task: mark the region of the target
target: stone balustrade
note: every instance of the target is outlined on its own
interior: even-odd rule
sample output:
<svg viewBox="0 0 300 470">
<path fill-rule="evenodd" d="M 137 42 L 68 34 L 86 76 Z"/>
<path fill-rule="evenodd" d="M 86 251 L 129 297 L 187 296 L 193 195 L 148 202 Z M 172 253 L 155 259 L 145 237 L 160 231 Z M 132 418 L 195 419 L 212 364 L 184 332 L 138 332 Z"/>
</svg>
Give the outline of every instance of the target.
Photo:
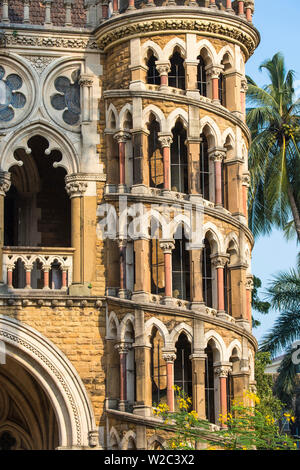
<svg viewBox="0 0 300 470">
<path fill-rule="evenodd" d="M 147 7 L 158 8 L 172 8 L 183 4 L 182 0 L 135 0 L 63 0 L 63 3 L 59 0 L 1 0 L 2 7 L 1 10 L 0 23 L 4 25 L 15 24 L 21 24 L 28 25 L 33 24 L 46 26 L 94 28 L 114 16 Z M 237 16 L 251 22 L 254 11 L 254 0 L 187 0 L 184 6 L 196 9 L 206 10 L 211 13 L 215 11 Z"/>
<path fill-rule="evenodd" d="M 68 286 L 72 283 L 73 248 L 57 248 L 35 247 L 4 247 L 3 252 L 3 280 L 9 289 L 32 289 L 55 290 L 67 290 Z"/>
</svg>

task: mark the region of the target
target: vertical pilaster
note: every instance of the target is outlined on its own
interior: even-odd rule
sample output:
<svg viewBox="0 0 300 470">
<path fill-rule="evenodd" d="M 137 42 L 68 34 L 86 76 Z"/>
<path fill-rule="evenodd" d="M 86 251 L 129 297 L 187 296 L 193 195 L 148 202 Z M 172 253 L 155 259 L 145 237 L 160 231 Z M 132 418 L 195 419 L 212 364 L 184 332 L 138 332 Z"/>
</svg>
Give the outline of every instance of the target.
<svg viewBox="0 0 300 470">
<path fill-rule="evenodd" d="M 126 252 L 127 240 L 123 239 L 119 239 L 118 241 L 120 258 L 120 288 L 118 294 L 120 298 L 127 298 L 127 292 L 126 271 Z"/>
<path fill-rule="evenodd" d="M 2 23 L 6 23 L 6 24 L 10 22 L 9 17 L 9 0 L 2 0 Z"/>
<path fill-rule="evenodd" d="M 167 403 L 169 407 L 169 409 L 172 413 L 174 410 L 174 388 L 173 390 L 174 382 L 174 362 L 176 358 L 176 354 L 175 350 L 169 350 L 163 349 L 163 353 L 162 358 L 166 361 L 167 381 Z"/>
<path fill-rule="evenodd" d="M 174 240 L 161 240 L 160 242 L 160 246 L 164 254 L 164 262 L 165 284 L 165 299 L 163 300 L 167 301 L 172 298 L 172 251 L 175 247 L 175 245 Z"/>
<path fill-rule="evenodd" d="M 159 133 L 158 136 L 159 141 L 163 151 L 163 156 L 164 178 L 164 189 L 168 191 L 170 191 L 171 187 L 171 181 L 170 160 L 170 149 L 172 141 L 172 134 Z"/>
<path fill-rule="evenodd" d="M 129 345 L 126 343 L 120 343 L 115 345 L 115 348 L 118 350 L 120 359 L 120 395 L 119 406 L 118 406 L 120 411 L 126 411 L 127 399 L 127 356 L 129 348 Z"/>
<path fill-rule="evenodd" d="M 0 171 L 0 283 L 3 283 L 3 257 L 4 235 L 4 198 L 6 194 L 9 190 L 11 185 L 11 180 L 10 173 L 8 172 Z"/>
<path fill-rule="evenodd" d="M 222 176 L 222 163 L 225 158 L 226 154 L 226 149 L 220 148 L 222 149 L 218 149 L 216 148 L 210 151 L 210 159 L 212 159 L 214 163 L 215 181 L 215 203 L 216 207 L 223 207 L 223 199 Z"/>
<path fill-rule="evenodd" d="M 23 0 L 24 11 L 23 16 L 23 23 L 26 24 L 30 23 L 30 14 L 29 9 L 31 1 L 32 0 Z"/>
<path fill-rule="evenodd" d="M 220 401 L 220 414 L 224 416 L 225 418 L 227 415 L 227 380 L 228 374 L 231 369 L 231 365 L 222 363 L 220 363 L 215 366 L 214 371 L 217 376 L 219 379 Z M 221 427 L 226 427 L 226 425 L 225 424 L 221 422 Z"/>
<path fill-rule="evenodd" d="M 141 238 L 134 241 L 135 263 L 135 278 L 134 291 L 132 295 L 132 300 L 143 301 L 148 301 L 151 292 L 150 263 L 150 240 L 147 238 Z"/>
</svg>

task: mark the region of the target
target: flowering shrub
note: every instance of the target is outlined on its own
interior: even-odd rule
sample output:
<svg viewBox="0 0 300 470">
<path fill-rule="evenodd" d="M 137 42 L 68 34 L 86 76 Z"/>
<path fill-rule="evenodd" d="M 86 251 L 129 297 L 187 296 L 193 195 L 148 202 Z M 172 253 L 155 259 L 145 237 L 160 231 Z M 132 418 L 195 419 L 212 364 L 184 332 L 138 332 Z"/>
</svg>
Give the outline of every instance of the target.
<svg viewBox="0 0 300 470">
<path fill-rule="evenodd" d="M 191 400 L 178 386 L 174 386 L 178 408 L 176 412 L 170 413 L 168 405 L 164 403 L 158 405 L 154 410 L 155 415 L 161 417 L 165 425 L 172 433 L 172 438 L 167 442 L 170 449 L 192 450 L 197 448 L 199 443 L 205 443 L 206 450 L 296 450 L 297 446 L 295 440 L 291 437 L 282 433 L 278 420 L 269 414 L 266 415 L 260 408 L 260 400 L 258 396 L 251 392 L 246 392 L 244 398 L 247 403 L 246 405 L 243 401 L 233 400 L 230 412 L 225 415 L 220 415 L 219 420 L 222 428 L 211 425 L 207 420 L 200 419 L 195 411 L 189 411 L 191 404 Z M 296 419 L 287 412 L 284 416 L 288 422 L 292 422 Z"/>
</svg>

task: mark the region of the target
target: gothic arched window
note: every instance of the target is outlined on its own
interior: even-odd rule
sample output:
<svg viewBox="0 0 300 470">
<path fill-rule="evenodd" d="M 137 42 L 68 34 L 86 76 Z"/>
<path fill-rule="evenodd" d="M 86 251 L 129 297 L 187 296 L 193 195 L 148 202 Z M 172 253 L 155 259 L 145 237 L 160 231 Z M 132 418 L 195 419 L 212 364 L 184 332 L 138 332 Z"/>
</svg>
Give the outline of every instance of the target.
<svg viewBox="0 0 300 470">
<path fill-rule="evenodd" d="M 206 238 L 204 241 L 204 247 L 202 253 L 202 278 L 203 294 L 203 298 L 206 306 L 212 308 L 212 274 L 211 257 L 210 259 L 211 253 L 211 249 L 209 241 Z"/>
<path fill-rule="evenodd" d="M 162 351 L 164 344 L 163 339 L 158 330 L 154 327 L 150 342 L 152 347 L 151 348 L 151 370 L 152 392 L 152 404 L 158 404 L 162 401 L 166 402 L 167 394 L 167 380 L 166 363 L 162 355 Z"/>
<path fill-rule="evenodd" d="M 183 228 L 179 227 L 175 235 L 175 247 L 172 253 L 172 277 L 173 293 L 173 297 L 185 300 L 190 300 L 190 254 L 188 250 L 186 250 L 186 245 L 187 241 L 183 233 Z"/>
<path fill-rule="evenodd" d="M 223 271 L 224 275 L 224 304 L 225 312 L 230 315 L 231 315 L 232 310 L 232 306 L 231 285 L 231 272 L 230 268 L 227 262 L 226 264 Z"/>
<path fill-rule="evenodd" d="M 204 199 L 209 200 L 210 194 L 209 179 L 210 177 L 209 166 L 208 143 L 206 138 L 205 135 L 201 135 L 202 140 L 200 144 L 200 190 L 202 195 Z"/>
<path fill-rule="evenodd" d="M 181 333 L 175 345 L 176 351 L 176 358 L 174 362 L 174 385 L 178 386 L 190 397 L 192 397 L 192 369 L 190 357 L 191 351 L 191 345 L 184 333 Z"/>
<path fill-rule="evenodd" d="M 226 105 L 226 88 L 225 75 L 222 73 L 220 73 L 218 83 L 219 94 L 219 98 L 221 105 L 225 107 Z"/>
<path fill-rule="evenodd" d="M 205 64 L 204 60 L 201 55 L 197 57 L 198 62 L 197 71 L 197 85 L 200 95 L 207 97 L 207 78 L 206 73 Z"/>
<path fill-rule="evenodd" d="M 188 193 L 188 171 L 187 154 L 187 150 L 185 142 L 187 134 L 180 120 L 178 120 L 175 126 L 172 131 L 173 136 L 173 140 L 171 146 L 171 190 L 183 193 Z"/>
<path fill-rule="evenodd" d="M 152 53 L 148 59 L 147 64 L 146 64 L 148 68 L 147 73 L 147 83 L 150 84 L 156 85 L 160 85 L 160 76 L 158 71 L 156 67 L 156 58 Z"/>
<path fill-rule="evenodd" d="M 184 60 L 181 56 L 180 52 L 176 51 L 175 50 L 172 56 L 171 55 L 170 62 L 171 66 L 170 71 L 168 75 L 168 83 L 170 87 L 172 87 L 179 88 L 184 90 L 185 88 L 185 75 Z"/>
<path fill-rule="evenodd" d="M 211 423 L 215 423 L 215 399 L 214 376 L 214 369 L 213 364 L 214 362 L 213 351 L 212 347 L 208 344 L 205 350 L 206 357 L 205 362 L 205 397 L 206 419 Z"/>
<path fill-rule="evenodd" d="M 148 150 L 149 172 L 149 183 L 150 187 L 159 188 L 163 188 L 164 180 L 163 158 L 158 138 L 158 133 L 160 130 L 160 126 L 158 122 L 153 118 L 148 126 L 149 133 L 148 138 Z"/>
</svg>

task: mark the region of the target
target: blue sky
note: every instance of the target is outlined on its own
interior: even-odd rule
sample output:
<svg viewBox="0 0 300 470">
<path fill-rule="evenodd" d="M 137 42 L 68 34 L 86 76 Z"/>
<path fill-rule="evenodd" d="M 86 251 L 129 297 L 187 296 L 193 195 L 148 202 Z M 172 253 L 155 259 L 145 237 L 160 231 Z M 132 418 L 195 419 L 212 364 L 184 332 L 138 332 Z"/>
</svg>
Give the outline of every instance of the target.
<svg viewBox="0 0 300 470">
<path fill-rule="evenodd" d="M 300 60 L 299 62 L 300 34 L 299 20 L 300 14 L 300 0 L 255 0 L 255 14 L 253 20 L 254 24 L 260 32 L 261 36 L 261 44 L 246 65 L 246 73 L 254 79 L 259 85 L 263 85 L 267 83 L 266 75 L 258 70 L 259 65 L 266 59 L 270 58 L 276 53 L 280 51 L 284 54 L 287 69 L 293 69 L 296 73 L 296 88 L 300 96 Z M 269 237 L 261 237 L 256 240 L 252 258 L 252 272 L 262 280 L 263 287 L 260 291 L 263 298 L 263 292 L 272 276 L 279 271 L 285 270 L 295 266 L 296 256 L 297 250 L 296 241 L 287 242 L 279 231 L 274 230 Z M 255 317 L 261 321 L 261 326 L 253 331 L 259 342 L 262 337 L 272 326 L 276 318 L 277 314 L 273 312 L 267 316 L 263 316 L 255 312 Z"/>
</svg>

